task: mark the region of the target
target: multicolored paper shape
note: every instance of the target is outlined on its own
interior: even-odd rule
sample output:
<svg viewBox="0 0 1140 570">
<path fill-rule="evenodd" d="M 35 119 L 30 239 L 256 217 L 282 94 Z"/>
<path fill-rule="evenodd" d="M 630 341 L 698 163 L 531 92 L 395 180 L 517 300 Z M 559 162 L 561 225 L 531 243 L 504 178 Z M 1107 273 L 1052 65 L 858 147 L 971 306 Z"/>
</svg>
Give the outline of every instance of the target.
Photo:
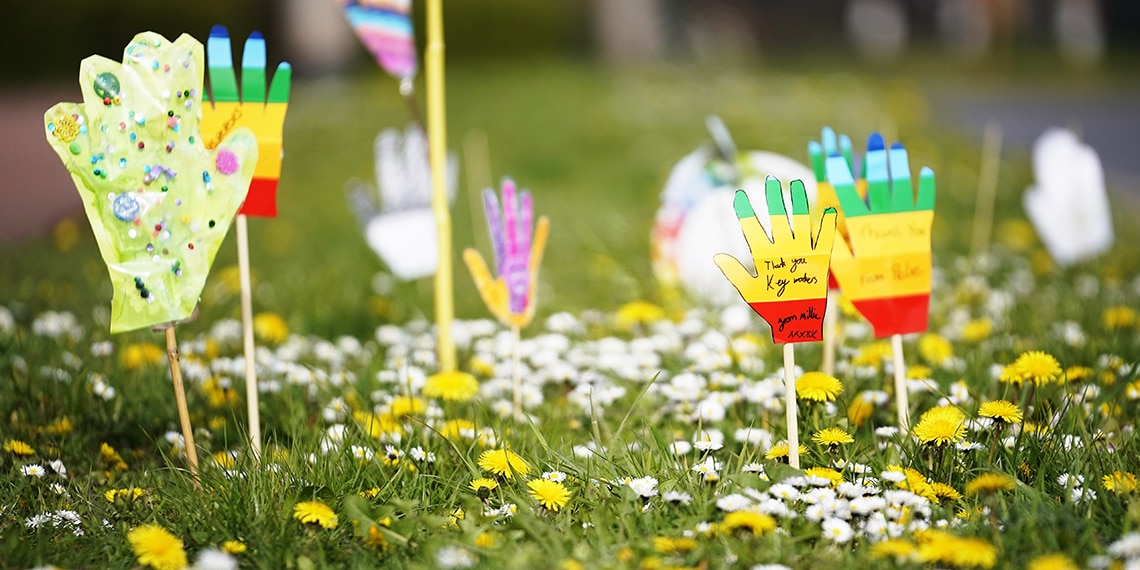
<svg viewBox="0 0 1140 570">
<path fill-rule="evenodd" d="M 533 319 L 537 304 L 538 273 L 549 232 L 549 219 L 543 215 L 532 229 L 533 209 L 531 194 L 524 190 L 516 199 L 516 185 L 511 179 L 502 181 L 502 210 L 494 190 L 484 190 L 484 203 L 496 264 L 496 277 L 492 278 L 483 257 L 476 250 L 469 248 L 464 251 L 463 257 L 484 302 L 495 317 L 506 326 L 523 328 Z"/>
<path fill-rule="evenodd" d="M 1047 130 L 1035 141 L 1033 149 L 1033 164 L 1036 184 L 1027 190 L 1023 199 L 1026 212 L 1042 241 L 1057 264 L 1065 266 L 1100 255 L 1112 247 L 1114 239 L 1111 211 L 1105 187 L 1104 171 L 1096 150 L 1081 141 L 1073 131 L 1055 127 Z"/>
<path fill-rule="evenodd" d="M 172 43 L 154 32 L 139 33 L 126 48 L 122 64 L 96 55 L 84 59 L 79 69 L 83 103 L 59 103 L 45 113 L 46 138 L 71 174 L 82 200 L 114 288 L 110 331 L 114 333 L 186 319 L 193 313 L 214 257 L 248 189 L 258 157 L 256 140 L 247 128 L 234 129 L 212 150 L 206 150 L 199 127 L 203 80 L 203 47 L 196 39 L 184 34 Z"/>
<path fill-rule="evenodd" d="M 877 337 L 927 331 L 931 282 L 931 231 L 935 198 L 935 178 L 932 170 L 925 166 L 920 172 L 917 199 L 912 190 L 907 152 L 901 143 L 894 143 L 888 151 L 880 134 L 874 132 L 869 139 L 865 163 L 868 200 L 864 201 L 857 192 L 847 159 L 837 153 L 826 160 L 827 178 L 834 187 L 846 218 L 850 238 L 838 240 L 831 260 L 831 269 L 844 293 L 871 324 Z"/>
<path fill-rule="evenodd" d="M 411 0 L 337 0 L 341 5 L 350 24 L 357 35 L 382 68 L 391 75 L 402 80 L 409 80 L 417 74 L 417 58 L 411 14 Z"/>
<path fill-rule="evenodd" d="M 756 215 L 744 190 L 736 191 L 733 204 L 740 226 L 750 249 L 757 272 L 754 276 L 736 257 L 721 252 L 713 258 L 716 264 L 748 304 L 771 326 L 775 344 L 821 341 L 827 294 L 827 277 L 835 234 L 836 209 L 827 207 L 818 225 L 819 231 L 813 236 L 807 195 L 802 180 L 791 181 L 792 213 L 790 220 L 787 214 L 779 181 L 773 177 L 767 177 L 765 195 L 772 227 L 772 237 L 768 236 Z"/>
<path fill-rule="evenodd" d="M 206 51 L 212 104 L 202 105 L 201 131 L 206 138 L 206 147 L 211 148 L 232 129 L 246 127 L 253 131 L 258 143 L 259 159 L 247 197 L 239 213 L 249 216 L 277 217 L 276 194 L 284 155 L 282 143 L 283 124 L 286 114 L 291 84 L 291 65 L 285 61 L 279 64 L 266 92 L 266 44 L 260 33 L 254 30 L 245 42 L 242 54 L 240 94 L 234 70 L 230 36 L 224 26 L 216 25 L 211 30 L 206 46 Z"/>
<path fill-rule="evenodd" d="M 370 246 L 398 278 L 409 281 L 436 273 L 439 257 L 436 219 L 432 207 L 432 189 L 426 136 L 418 126 L 411 124 L 402 135 L 397 129 L 385 129 L 377 135 L 374 145 L 375 171 L 380 202 L 377 207 L 375 197 L 377 190 L 358 180 L 349 181 L 346 189 L 349 205 L 356 215 Z M 454 156 L 449 156 L 447 183 L 449 201 L 454 199 L 457 183 L 457 162 Z"/>
</svg>

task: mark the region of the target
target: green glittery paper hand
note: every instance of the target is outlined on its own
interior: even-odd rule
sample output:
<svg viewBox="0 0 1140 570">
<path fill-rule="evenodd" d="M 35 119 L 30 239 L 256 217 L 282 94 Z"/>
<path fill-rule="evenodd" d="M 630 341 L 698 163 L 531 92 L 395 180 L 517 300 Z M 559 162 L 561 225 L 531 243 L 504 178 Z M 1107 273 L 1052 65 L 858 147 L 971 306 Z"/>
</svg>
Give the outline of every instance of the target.
<svg viewBox="0 0 1140 570">
<path fill-rule="evenodd" d="M 109 272 L 114 290 L 110 332 L 115 333 L 186 319 L 193 313 L 214 257 L 246 195 L 257 161 L 257 143 L 249 129 L 236 129 L 213 150 L 206 150 L 199 134 L 204 64 L 202 44 L 186 34 L 171 42 L 151 31 L 138 34 L 126 48 L 122 64 L 96 55 L 84 59 L 79 69 L 83 103 L 59 103 L 45 113 L 46 137 L 72 175 Z"/>
</svg>

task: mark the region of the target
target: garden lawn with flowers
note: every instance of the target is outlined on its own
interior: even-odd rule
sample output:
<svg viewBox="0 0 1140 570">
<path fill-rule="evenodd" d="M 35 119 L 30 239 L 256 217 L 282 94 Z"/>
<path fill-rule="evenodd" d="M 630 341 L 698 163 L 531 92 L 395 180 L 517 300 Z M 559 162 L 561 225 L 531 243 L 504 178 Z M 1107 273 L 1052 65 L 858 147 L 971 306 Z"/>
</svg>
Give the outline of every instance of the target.
<svg viewBox="0 0 1140 570">
<path fill-rule="evenodd" d="M 1117 244 L 1108 256 L 1065 269 L 1055 267 L 1020 209 L 1021 192 L 1032 183 L 1027 156 L 1008 152 L 1000 174 L 993 245 L 986 253 L 967 258 L 979 150 L 934 121 L 918 80 L 848 74 L 669 67 L 604 72 L 572 62 L 456 68 L 448 70 L 450 141 L 458 151 L 476 129 L 489 141 L 489 165 L 465 165 L 453 213 L 456 246 L 490 250 L 478 210 L 479 172 L 513 176 L 551 220 L 550 242 L 540 275 L 538 318 L 520 334 L 522 416 L 512 413 L 513 334 L 487 315 L 463 266 L 456 263 L 458 373 L 440 373 L 432 325 L 431 282 L 396 283 L 366 246 L 342 197 L 347 179 L 371 177 L 371 138 L 379 128 L 402 123 L 401 101 L 379 99 L 381 79 L 298 84 L 286 124 L 279 218 L 250 222 L 263 452 L 255 456 L 246 438 L 244 371 L 233 238 L 224 245 L 203 294 L 198 320 L 178 328 L 181 364 L 202 465 L 197 481 L 190 475 L 160 334 L 109 334 L 110 284 L 85 221 L 63 221 L 49 238 L 5 246 L 0 255 L 0 554 L 4 567 L 119 568 L 754 568 L 1104 568 L 1140 566 L 1140 445 L 1134 427 L 1140 405 L 1140 258 L 1133 209 L 1116 207 Z M 806 145 L 826 123 L 858 136 L 886 127 L 907 144 L 913 164 L 930 164 L 938 177 L 929 332 L 904 337 L 910 427 L 897 428 L 891 349 L 841 296 L 835 376 L 821 374 L 819 344 L 797 346 L 797 394 L 785 394 L 781 352 L 765 323 L 743 302 L 716 308 L 656 284 L 649 268 L 649 232 L 668 166 L 703 141 L 703 118 L 713 111 L 730 125 L 741 149 L 764 148 L 806 161 Z M 801 470 L 789 467 L 784 405 L 793 396 L 798 404 Z"/>
</svg>

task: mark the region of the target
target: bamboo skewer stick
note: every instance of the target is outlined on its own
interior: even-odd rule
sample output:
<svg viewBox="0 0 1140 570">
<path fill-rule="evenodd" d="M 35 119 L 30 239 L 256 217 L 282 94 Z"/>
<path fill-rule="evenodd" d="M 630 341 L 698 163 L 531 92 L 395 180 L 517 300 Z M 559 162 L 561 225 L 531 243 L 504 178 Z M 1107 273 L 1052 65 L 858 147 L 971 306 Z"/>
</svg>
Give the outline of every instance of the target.
<svg viewBox="0 0 1140 570">
<path fill-rule="evenodd" d="M 456 353 L 451 330 L 453 318 L 452 231 L 448 201 L 446 193 L 446 167 L 447 158 L 444 69 L 444 50 L 442 0 L 428 0 L 427 5 L 427 42 L 425 60 L 426 66 L 429 156 L 432 178 L 432 205 L 437 227 L 439 254 L 439 265 L 435 277 L 435 305 L 439 362 L 442 373 L 456 370 Z"/>
<path fill-rule="evenodd" d="M 786 409 L 786 418 L 788 437 L 788 458 L 790 466 L 797 469 L 800 467 L 798 422 L 797 413 L 797 398 L 795 388 L 794 363 L 794 344 L 786 343 L 783 348 L 784 358 L 785 391 Z"/>
<path fill-rule="evenodd" d="M 192 426 L 190 420 L 179 360 L 177 340 L 173 323 L 164 328 L 167 352 L 175 395 L 178 413 L 191 473 L 196 489 L 200 489 L 200 483 L 198 479 L 198 461 Z"/>
<path fill-rule="evenodd" d="M 259 459 L 262 451 L 259 412 L 259 395 L 255 363 L 256 358 L 253 326 L 252 299 L 247 220 L 247 216 L 240 214 L 236 217 L 240 288 L 241 292 L 241 308 L 247 406 L 249 426 L 249 435 L 255 460 Z"/>
<path fill-rule="evenodd" d="M 897 334 L 891 336 L 892 346 L 895 395 L 900 433 L 906 433 L 909 428 L 909 399 L 906 380 L 906 368 L 901 335 Z"/>
</svg>

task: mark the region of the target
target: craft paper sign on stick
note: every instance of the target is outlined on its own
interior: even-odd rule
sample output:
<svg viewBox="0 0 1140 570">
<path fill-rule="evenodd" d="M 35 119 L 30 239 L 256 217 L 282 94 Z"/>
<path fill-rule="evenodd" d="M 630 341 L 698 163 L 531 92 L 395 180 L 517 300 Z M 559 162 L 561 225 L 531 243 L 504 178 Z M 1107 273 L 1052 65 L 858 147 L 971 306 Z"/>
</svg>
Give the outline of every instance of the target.
<svg viewBox="0 0 1140 570">
<path fill-rule="evenodd" d="M 842 155 L 832 155 L 826 160 L 827 178 L 834 187 L 846 217 L 849 236 L 847 240 L 839 238 L 832 256 L 831 268 L 843 291 L 872 326 L 877 338 L 926 331 L 931 283 L 931 230 L 935 197 L 935 178 L 932 170 L 924 166 L 920 173 L 917 199 L 912 189 L 907 152 L 900 143 L 894 143 L 888 151 L 879 133 L 870 136 L 865 162 L 868 200 L 864 201 L 857 192 L 848 162 Z"/>
<path fill-rule="evenodd" d="M 207 148 L 213 148 L 226 134 L 239 127 L 246 127 L 254 132 L 259 149 L 257 165 L 248 195 L 239 213 L 249 216 L 277 217 L 276 195 L 283 159 L 282 135 L 291 85 L 291 65 L 285 61 L 278 65 L 267 90 L 266 71 L 267 61 L 265 40 L 258 31 L 252 32 L 245 42 L 242 54 L 240 88 L 234 72 L 230 38 L 224 26 L 216 25 L 211 29 L 206 48 L 210 82 L 211 102 L 202 106 L 202 119 L 201 128 Z"/>
<path fill-rule="evenodd" d="M 516 185 L 511 179 L 502 181 L 502 209 L 494 190 L 484 190 L 484 203 L 496 265 L 496 275 L 493 279 L 482 256 L 476 250 L 469 248 L 464 251 L 463 257 L 484 302 L 495 317 L 506 326 L 521 328 L 529 324 L 535 314 L 537 302 L 537 277 L 549 231 L 549 219 L 543 215 L 532 228 L 533 207 L 530 193 L 524 190 L 516 198 Z"/>
<path fill-rule="evenodd" d="M 382 68 L 391 75 L 402 80 L 409 80 L 415 76 L 417 71 L 417 62 L 413 28 L 411 20 L 411 0 L 339 0 L 350 24 L 357 35 Z"/>
<path fill-rule="evenodd" d="M 238 127 L 225 134 L 214 149 L 207 150 L 199 125 L 202 110 L 203 46 L 187 34 L 172 42 L 153 32 L 143 32 L 126 47 L 122 63 L 94 55 L 82 61 L 79 74 L 84 103 L 59 103 L 44 114 L 47 139 L 73 177 L 110 276 L 114 292 L 110 328 L 113 333 L 186 319 L 192 315 L 214 257 L 246 193 L 258 159 L 258 146 L 250 130 Z"/>
<path fill-rule="evenodd" d="M 765 195 L 772 228 L 771 238 L 765 231 L 755 213 L 746 193 L 742 190 L 736 191 L 733 206 L 754 261 L 757 275 L 751 274 L 739 260 L 724 252 L 713 257 L 716 264 L 748 304 L 771 326 L 775 344 L 822 341 L 823 318 L 826 310 L 827 278 L 835 232 L 836 209 L 826 209 L 818 226 L 818 234 L 812 235 L 807 195 L 802 182 L 797 179 L 791 182 L 792 215 L 788 218 L 779 181 L 773 177 L 767 177 Z"/>
<path fill-rule="evenodd" d="M 1036 185 L 1028 189 L 1024 196 L 1024 207 L 1038 234 L 1055 262 L 1064 266 L 1095 257 L 1111 248 L 1114 238 L 1110 207 L 1105 189 L 1104 171 L 1097 153 L 1093 148 L 1084 143 L 1070 130 L 1050 127 L 1037 139 L 1033 148 L 1033 163 Z"/>
</svg>

